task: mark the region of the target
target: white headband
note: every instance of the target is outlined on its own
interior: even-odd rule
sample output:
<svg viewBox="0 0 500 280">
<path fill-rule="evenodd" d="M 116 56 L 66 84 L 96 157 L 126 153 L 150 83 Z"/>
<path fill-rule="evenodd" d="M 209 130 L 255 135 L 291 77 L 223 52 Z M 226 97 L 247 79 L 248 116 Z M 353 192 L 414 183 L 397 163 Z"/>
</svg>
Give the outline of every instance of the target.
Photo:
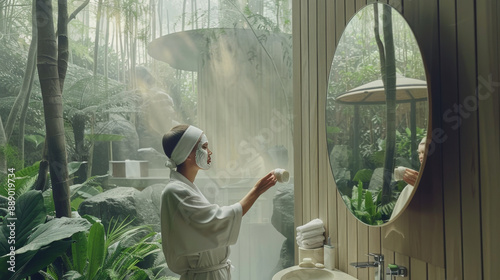
<svg viewBox="0 0 500 280">
<path fill-rule="evenodd" d="M 177 165 L 182 164 L 187 158 L 197 143 L 200 137 L 204 132 L 198 128 L 193 126 L 189 126 L 184 133 L 175 147 L 173 151 L 171 156 L 171 160 Z"/>
</svg>

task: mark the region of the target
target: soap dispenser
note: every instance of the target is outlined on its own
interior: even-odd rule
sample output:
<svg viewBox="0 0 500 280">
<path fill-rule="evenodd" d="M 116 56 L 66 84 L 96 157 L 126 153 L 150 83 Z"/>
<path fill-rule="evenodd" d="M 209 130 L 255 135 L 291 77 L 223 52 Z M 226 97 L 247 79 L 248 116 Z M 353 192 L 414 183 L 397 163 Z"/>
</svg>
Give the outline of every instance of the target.
<svg viewBox="0 0 500 280">
<path fill-rule="evenodd" d="M 324 245 L 324 264 L 325 268 L 332 270 L 336 269 L 335 268 L 335 249 L 333 245 L 331 245 L 331 241 L 330 237 L 328 237 L 328 241 L 326 245 Z"/>
</svg>

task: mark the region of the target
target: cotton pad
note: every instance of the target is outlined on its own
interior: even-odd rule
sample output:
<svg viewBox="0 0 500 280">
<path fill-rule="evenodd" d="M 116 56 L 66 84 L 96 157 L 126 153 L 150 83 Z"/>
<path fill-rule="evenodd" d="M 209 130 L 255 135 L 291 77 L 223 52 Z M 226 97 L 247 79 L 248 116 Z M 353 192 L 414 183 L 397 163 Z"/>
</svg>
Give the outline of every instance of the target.
<svg viewBox="0 0 500 280">
<path fill-rule="evenodd" d="M 274 174 L 277 179 L 278 182 L 283 183 L 287 183 L 289 180 L 289 176 L 290 178 L 289 172 L 284 169 L 278 168 L 274 170 Z"/>
</svg>

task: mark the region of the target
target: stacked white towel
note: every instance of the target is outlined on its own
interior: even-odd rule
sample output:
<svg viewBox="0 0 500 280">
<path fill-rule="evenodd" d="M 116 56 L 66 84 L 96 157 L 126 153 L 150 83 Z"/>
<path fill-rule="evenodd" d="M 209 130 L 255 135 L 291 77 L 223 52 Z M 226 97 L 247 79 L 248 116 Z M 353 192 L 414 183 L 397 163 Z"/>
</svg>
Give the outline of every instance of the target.
<svg viewBox="0 0 500 280">
<path fill-rule="evenodd" d="M 313 249 L 322 247 L 325 239 L 324 235 L 325 229 L 322 220 L 318 219 L 314 219 L 306 224 L 296 228 L 297 232 L 296 240 L 298 245 L 303 248 L 308 249 Z"/>
</svg>

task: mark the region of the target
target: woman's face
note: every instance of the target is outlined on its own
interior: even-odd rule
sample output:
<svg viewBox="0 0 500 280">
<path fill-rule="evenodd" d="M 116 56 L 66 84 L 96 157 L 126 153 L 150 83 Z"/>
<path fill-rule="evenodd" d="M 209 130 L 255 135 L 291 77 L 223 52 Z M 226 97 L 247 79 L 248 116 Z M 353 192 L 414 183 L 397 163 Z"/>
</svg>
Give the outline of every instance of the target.
<svg viewBox="0 0 500 280">
<path fill-rule="evenodd" d="M 417 150 L 420 163 L 421 165 L 422 163 L 424 158 L 425 150 L 425 145 L 426 144 L 423 143 L 419 144 L 419 145 Z"/>
<path fill-rule="evenodd" d="M 208 140 L 205 134 L 202 134 L 202 135 L 197 145 L 195 157 L 196 161 L 196 164 L 202 169 L 206 170 L 210 168 L 211 164 L 211 156 L 212 152 L 211 151 L 208 147 Z"/>
</svg>

